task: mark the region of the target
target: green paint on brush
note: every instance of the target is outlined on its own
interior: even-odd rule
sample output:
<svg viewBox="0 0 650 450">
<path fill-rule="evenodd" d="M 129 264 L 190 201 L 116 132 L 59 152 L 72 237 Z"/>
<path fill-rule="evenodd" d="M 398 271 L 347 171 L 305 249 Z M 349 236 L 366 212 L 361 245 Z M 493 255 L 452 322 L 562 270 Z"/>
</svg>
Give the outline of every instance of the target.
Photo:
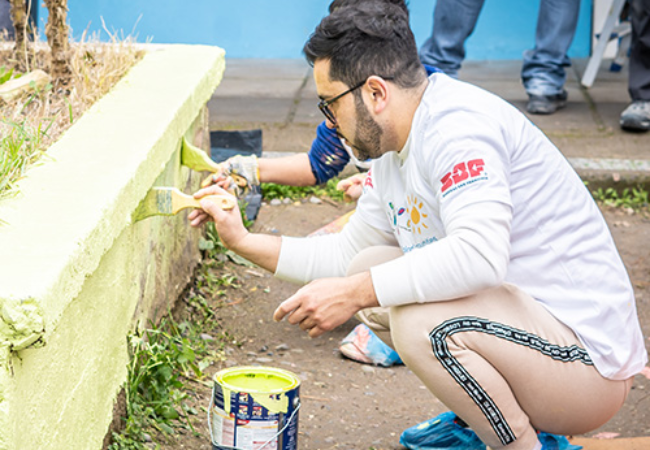
<svg viewBox="0 0 650 450">
<path fill-rule="evenodd" d="M 170 216 L 174 215 L 183 209 L 192 208 L 201 208 L 200 204 L 198 200 L 191 196 L 183 193 L 178 189 L 174 187 L 153 187 L 147 194 L 134 211 L 131 216 L 132 222 L 136 222 L 152 216 L 161 215 L 166 216 Z M 232 209 L 235 205 L 235 198 L 228 195 L 210 195 L 203 198 L 214 202 L 220 207 L 225 210 Z"/>
<path fill-rule="evenodd" d="M 138 206 L 133 212 L 131 217 L 133 223 L 158 213 L 158 215 L 172 215 L 171 210 L 171 196 L 167 197 L 164 193 L 160 193 L 156 188 L 152 188 Z"/>
<path fill-rule="evenodd" d="M 180 209 L 174 209 L 173 195 L 185 196 L 177 188 L 161 187 L 153 187 L 147 194 L 132 214 L 132 222 L 136 222 L 155 215 L 171 216 L 176 214 Z"/>
<path fill-rule="evenodd" d="M 198 171 L 221 172 L 221 166 L 210 158 L 205 151 L 191 144 L 184 138 L 182 139 L 181 154 L 181 164 L 193 170 Z"/>
</svg>

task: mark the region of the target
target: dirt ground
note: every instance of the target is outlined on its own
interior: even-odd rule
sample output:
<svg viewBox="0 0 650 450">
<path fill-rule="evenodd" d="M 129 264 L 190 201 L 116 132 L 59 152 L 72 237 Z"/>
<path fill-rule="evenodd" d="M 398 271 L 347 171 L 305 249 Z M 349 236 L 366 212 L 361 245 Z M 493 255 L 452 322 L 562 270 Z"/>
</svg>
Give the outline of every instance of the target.
<svg viewBox="0 0 650 450">
<path fill-rule="evenodd" d="M 209 368 L 212 373 L 223 367 L 246 365 L 274 366 L 292 371 L 301 379 L 302 406 L 299 412 L 299 448 L 303 450 L 353 449 L 403 449 L 398 442 L 401 431 L 446 410 L 405 366 L 386 368 L 363 365 L 343 358 L 337 351 L 338 342 L 357 324 L 351 321 L 330 333 L 317 339 L 311 339 L 299 329 L 285 322 L 273 323 L 272 314 L 277 304 L 295 292 L 297 286 L 277 280 L 263 270 L 227 263 L 224 270 L 237 275 L 241 287 L 228 292 L 232 305 L 218 309 L 218 326 L 228 331 L 241 345 L 228 346 L 227 359 L 220 367 Z M 622 210 L 604 209 L 604 214 L 612 231 L 635 288 L 644 335 L 650 337 L 650 219 L 637 213 L 631 214 Z M 254 226 L 255 230 L 267 233 L 305 236 L 350 210 L 351 205 L 317 204 L 307 203 L 263 207 Z M 650 435 L 650 375 L 638 375 L 631 393 L 622 409 L 608 424 L 588 435 L 592 436 L 604 433 L 614 433 L 618 438 Z M 206 420 L 199 418 L 195 426 L 203 432 L 202 438 L 184 434 L 163 449 L 211 450 Z M 209 405 L 210 388 L 204 385 L 196 393 L 196 402 L 205 407 Z"/>
</svg>

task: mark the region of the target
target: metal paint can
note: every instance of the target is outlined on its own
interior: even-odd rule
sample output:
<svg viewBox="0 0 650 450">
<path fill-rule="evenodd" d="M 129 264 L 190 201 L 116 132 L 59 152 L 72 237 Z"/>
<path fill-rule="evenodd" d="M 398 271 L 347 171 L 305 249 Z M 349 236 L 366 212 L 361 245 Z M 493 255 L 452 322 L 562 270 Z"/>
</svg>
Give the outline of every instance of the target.
<svg viewBox="0 0 650 450">
<path fill-rule="evenodd" d="M 213 450 L 297 450 L 299 397 L 300 380 L 292 373 L 286 370 L 268 367 L 250 367 L 244 366 L 225 369 L 215 374 L 212 397 L 208 413 L 208 419 Z"/>
</svg>

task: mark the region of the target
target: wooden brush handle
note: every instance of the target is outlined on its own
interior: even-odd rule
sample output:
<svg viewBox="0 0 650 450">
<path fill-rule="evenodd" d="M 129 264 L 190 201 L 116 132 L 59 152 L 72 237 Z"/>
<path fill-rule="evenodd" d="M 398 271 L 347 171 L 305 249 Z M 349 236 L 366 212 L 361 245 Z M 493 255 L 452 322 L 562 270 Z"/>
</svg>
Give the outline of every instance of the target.
<svg viewBox="0 0 650 450">
<path fill-rule="evenodd" d="M 182 209 L 191 208 L 201 208 L 200 201 L 192 196 L 181 192 L 177 188 L 173 188 L 172 193 L 172 213 L 175 214 Z M 236 203 L 236 199 L 230 195 L 220 194 L 214 194 L 200 198 L 202 199 L 206 199 L 214 203 L 223 210 L 230 210 L 234 208 Z"/>
<path fill-rule="evenodd" d="M 232 210 L 235 205 L 235 201 L 232 197 L 224 195 L 209 195 L 201 198 L 203 199 L 208 200 L 216 204 L 223 210 Z M 196 200 L 196 207 L 200 208 L 200 204 L 198 200 Z"/>
</svg>

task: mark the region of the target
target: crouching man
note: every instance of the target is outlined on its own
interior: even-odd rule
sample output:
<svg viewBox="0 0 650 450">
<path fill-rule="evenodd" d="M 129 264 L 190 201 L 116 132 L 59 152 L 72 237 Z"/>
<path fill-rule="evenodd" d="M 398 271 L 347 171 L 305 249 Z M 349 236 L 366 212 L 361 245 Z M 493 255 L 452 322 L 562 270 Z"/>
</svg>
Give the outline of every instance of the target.
<svg viewBox="0 0 650 450">
<path fill-rule="evenodd" d="M 249 233 L 242 224 L 238 210 L 223 211 L 206 201 L 191 216 L 193 227 L 213 219 L 224 245 L 284 279 L 307 284 L 278 306 L 273 319 L 285 319 L 317 338 L 356 315 L 397 351 L 404 362 L 459 419 L 455 426 L 468 426 L 491 449 L 537 450 L 544 447 L 537 433 L 582 434 L 605 424 L 623 405 L 634 377 L 648 362 L 630 282 L 603 217 L 585 187 L 557 148 L 515 108 L 492 94 L 439 73 L 426 77 L 405 12 L 389 2 L 374 1 L 337 9 L 322 21 L 303 48 L 312 65 L 322 113 L 361 160 L 374 159 L 357 210 L 340 234 L 310 238 L 293 238 Z M 222 190 L 212 186 L 197 193 L 196 198 Z"/>
</svg>

